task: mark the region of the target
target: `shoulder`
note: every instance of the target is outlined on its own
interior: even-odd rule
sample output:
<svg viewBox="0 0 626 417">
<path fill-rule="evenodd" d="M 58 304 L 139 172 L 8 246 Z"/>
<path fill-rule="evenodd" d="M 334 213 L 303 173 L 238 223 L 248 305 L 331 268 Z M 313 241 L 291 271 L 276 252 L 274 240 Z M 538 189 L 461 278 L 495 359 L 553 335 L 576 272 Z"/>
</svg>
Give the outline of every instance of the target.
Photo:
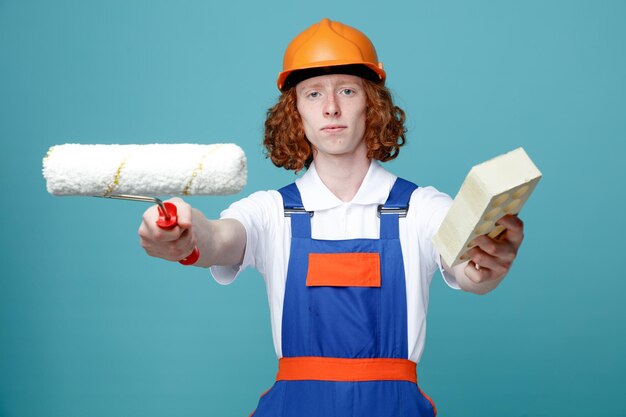
<svg viewBox="0 0 626 417">
<path fill-rule="evenodd" d="M 432 186 L 426 186 L 422 187 L 420 186 L 413 191 L 410 202 L 414 204 L 418 204 L 425 207 L 448 206 L 452 203 L 452 198 L 447 194 L 440 191 Z"/>
<path fill-rule="evenodd" d="M 222 211 L 220 218 L 235 218 L 241 220 L 242 216 L 248 218 L 256 218 L 260 220 L 266 220 L 273 219 L 277 217 L 282 217 L 283 209 L 282 196 L 277 190 L 268 190 L 266 191 L 257 191 L 231 204 L 226 210 Z"/>
<path fill-rule="evenodd" d="M 449 209 L 452 204 L 452 198 L 447 194 L 442 192 L 431 186 L 419 187 L 412 192 L 409 204 L 409 211 L 408 215 L 421 223 L 428 223 L 435 221 L 438 225 Z"/>
<path fill-rule="evenodd" d="M 257 206 L 265 206 L 272 207 L 277 205 L 282 205 L 282 198 L 280 193 L 276 190 L 266 190 L 264 191 L 257 191 L 231 204 L 230 208 L 236 207 Z"/>
</svg>

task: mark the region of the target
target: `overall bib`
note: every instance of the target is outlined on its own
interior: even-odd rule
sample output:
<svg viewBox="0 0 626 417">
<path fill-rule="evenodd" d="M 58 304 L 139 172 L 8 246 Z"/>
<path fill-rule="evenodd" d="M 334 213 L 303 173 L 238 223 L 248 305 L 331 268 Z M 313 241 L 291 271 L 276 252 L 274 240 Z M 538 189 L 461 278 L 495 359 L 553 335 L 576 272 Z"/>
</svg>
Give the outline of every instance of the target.
<svg viewBox="0 0 626 417">
<path fill-rule="evenodd" d="M 276 384 L 261 397 L 257 409 L 250 415 L 256 417 L 435 417 L 436 411 L 433 402 L 417 387 L 416 364 L 408 359 L 406 292 L 403 260 L 399 237 L 399 216 L 406 211 L 410 197 L 417 186 L 398 177 L 384 206 L 380 209 L 380 239 L 320 240 L 311 238 L 311 213 L 304 211 L 299 190 L 294 183 L 281 189 L 286 215 L 291 217 L 291 247 L 284 299 L 282 326 L 282 350 Z"/>
</svg>

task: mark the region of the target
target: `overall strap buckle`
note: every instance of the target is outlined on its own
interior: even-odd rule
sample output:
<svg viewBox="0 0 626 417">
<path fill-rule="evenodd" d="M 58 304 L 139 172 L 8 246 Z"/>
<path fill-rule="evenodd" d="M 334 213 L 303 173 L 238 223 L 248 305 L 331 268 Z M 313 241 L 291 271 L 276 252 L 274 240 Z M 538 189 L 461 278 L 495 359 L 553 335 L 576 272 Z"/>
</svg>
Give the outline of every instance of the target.
<svg viewBox="0 0 626 417">
<path fill-rule="evenodd" d="M 404 218 L 406 217 L 409 207 L 408 203 L 406 206 L 402 207 L 385 207 L 385 206 L 381 204 L 382 205 L 378 205 L 377 211 L 377 215 L 380 219 L 381 215 L 391 214 L 397 214 L 399 217 Z"/>
<path fill-rule="evenodd" d="M 287 217 L 292 217 L 292 215 L 295 215 L 308 213 L 309 217 L 313 217 L 314 213 L 313 211 L 308 211 L 303 207 L 285 207 L 284 210 L 284 216 Z"/>
</svg>

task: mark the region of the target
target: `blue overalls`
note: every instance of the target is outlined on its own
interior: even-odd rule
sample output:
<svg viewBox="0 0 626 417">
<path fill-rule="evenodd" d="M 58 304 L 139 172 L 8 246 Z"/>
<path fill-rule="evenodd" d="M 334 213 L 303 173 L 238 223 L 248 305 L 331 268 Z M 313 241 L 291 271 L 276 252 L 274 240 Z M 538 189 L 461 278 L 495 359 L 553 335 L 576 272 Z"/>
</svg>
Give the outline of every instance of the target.
<svg viewBox="0 0 626 417">
<path fill-rule="evenodd" d="M 284 300 L 282 324 L 282 352 L 276 384 L 261 397 L 257 408 L 251 416 L 260 417 L 433 417 L 437 414 L 434 405 L 417 386 L 415 363 L 408 360 L 407 321 L 405 278 L 399 235 L 399 210 L 406 210 L 411 195 L 417 186 L 398 177 L 380 213 L 380 239 L 320 240 L 311 238 L 311 213 L 304 211 L 300 193 L 295 183 L 280 189 L 286 212 L 291 218 L 291 246 Z"/>
</svg>

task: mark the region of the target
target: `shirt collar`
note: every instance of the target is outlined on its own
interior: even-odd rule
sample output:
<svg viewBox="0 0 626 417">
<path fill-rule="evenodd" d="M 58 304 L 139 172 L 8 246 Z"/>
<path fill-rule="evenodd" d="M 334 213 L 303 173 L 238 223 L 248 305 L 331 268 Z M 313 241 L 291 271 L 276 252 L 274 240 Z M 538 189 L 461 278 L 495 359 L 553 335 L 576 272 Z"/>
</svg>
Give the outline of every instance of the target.
<svg viewBox="0 0 626 417">
<path fill-rule="evenodd" d="M 316 211 L 330 209 L 337 207 L 343 204 L 357 204 L 361 205 L 376 204 L 384 204 L 396 179 L 396 176 L 388 172 L 376 161 L 372 160 L 367 173 L 360 187 L 352 201 L 345 203 L 335 196 L 324 184 L 316 171 L 314 163 L 312 163 L 303 176 L 296 180 L 296 184 L 301 194 L 303 205 L 307 211 Z"/>
</svg>

